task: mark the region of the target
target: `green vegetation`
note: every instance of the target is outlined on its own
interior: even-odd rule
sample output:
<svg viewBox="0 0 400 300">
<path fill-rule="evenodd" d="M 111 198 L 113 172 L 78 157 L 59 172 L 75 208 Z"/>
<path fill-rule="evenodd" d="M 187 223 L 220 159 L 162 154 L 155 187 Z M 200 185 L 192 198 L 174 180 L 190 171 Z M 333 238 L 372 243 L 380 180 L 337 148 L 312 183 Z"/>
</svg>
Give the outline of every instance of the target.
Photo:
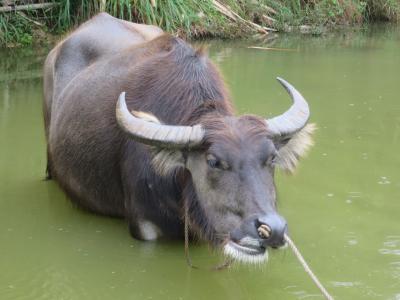
<svg viewBox="0 0 400 300">
<path fill-rule="evenodd" d="M 16 41 L 20 44 L 24 45 L 32 43 L 32 28 L 28 21 L 22 17 L 17 14 L 13 13 L 9 13 L 7 14 L 0 14 L 0 45 L 6 45 Z"/>
<path fill-rule="evenodd" d="M 321 26 L 326 27 L 330 27 L 338 25 L 353 25 L 371 21 L 397 21 L 400 17 L 400 0 L 367 0 L 363 1 L 355 0 L 285 0 L 280 1 L 267 0 L 266 3 L 277 12 L 276 17 L 280 26 L 289 25 L 301 25 L 306 24 L 315 27 Z"/>
<path fill-rule="evenodd" d="M 173 32 L 179 35 L 193 38 L 212 36 L 228 38 L 244 36 L 255 31 L 264 31 L 266 27 L 278 30 L 294 30 L 302 25 L 311 26 L 311 33 L 319 33 L 321 28 L 327 28 L 339 25 L 351 25 L 377 21 L 397 21 L 400 17 L 400 0 L 245 0 L 98 0 L 49 0 L 58 5 L 51 7 L 46 7 L 33 10 L 2 12 L 0 7 L 0 46 L 11 46 L 24 45 L 49 39 L 49 33 L 60 34 L 76 26 L 101 11 L 105 11 L 117 17 L 132 21 L 158 25 L 168 32 Z M 0 0 L 4 7 L 9 4 L 22 5 L 26 4 L 28 0 Z"/>
</svg>

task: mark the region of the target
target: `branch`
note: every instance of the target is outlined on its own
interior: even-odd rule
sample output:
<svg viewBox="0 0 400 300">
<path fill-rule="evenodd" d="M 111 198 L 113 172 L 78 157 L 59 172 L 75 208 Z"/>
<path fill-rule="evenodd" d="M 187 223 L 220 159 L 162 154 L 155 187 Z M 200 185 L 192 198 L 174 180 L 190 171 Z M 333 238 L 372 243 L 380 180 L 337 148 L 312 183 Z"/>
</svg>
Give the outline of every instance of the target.
<svg viewBox="0 0 400 300">
<path fill-rule="evenodd" d="M 59 3 L 38 3 L 36 4 L 21 5 L 15 6 L 10 6 L 0 7 L 0 12 L 9 12 L 25 10 L 27 11 L 31 10 L 44 9 L 48 8 L 52 8 L 59 5 Z"/>
<path fill-rule="evenodd" d="M 265 50 L 276 51 L 289 51 L 298 52 L 298 49 L 279 48 L 263 47 L 253 46 L 249 46 L 246 48 L 253 49 Z"/>
<path fill-rule="evenodd" d="M 243 23 L 249 27 L 253 29 L 255 29 L 260 32 L 266 34 L 270 31 L 277 31 L 276 29 L 272 28 L 264 27 L 250 21 L 244 19 L 236 13 L 227 7 L 223 5 L 219 2 L 215 0 L 213 2 L 214 7 L 221 13 L 232 20 L 236 22 L 240 22 Z"/>
<path fill-rule="evenodd" d="M 21 12 L 18 12 L 16 13 L 25 19 L 33 23 L 38 26 L 42 26 L 41 27 L 45 25 L 28 17 L 25 13 Z"/>
</svg>

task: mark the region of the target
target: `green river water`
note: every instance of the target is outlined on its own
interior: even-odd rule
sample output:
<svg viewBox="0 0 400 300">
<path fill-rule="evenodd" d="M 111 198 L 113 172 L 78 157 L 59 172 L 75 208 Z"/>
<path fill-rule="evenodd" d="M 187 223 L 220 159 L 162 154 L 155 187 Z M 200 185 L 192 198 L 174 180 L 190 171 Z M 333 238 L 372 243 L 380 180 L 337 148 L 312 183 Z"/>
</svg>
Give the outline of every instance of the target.
<svg viewBox="0 0 400 300">
<path fill-rule="evenodd" d="M 316 273 L 336 299 L 400 299 L 400 96 L 400 28 L 378 28 L 323 37 L 301 36 L 281 36 L 268 47 L 293 49 L 297 51 L 266 51 L 246 48 L 249 46 L 267 46 L 264 42 L 210 42 L 210 56 L 219 65 L 230 88 L 238 112 L 270 116 L 281 113 L 290 105 L 289 97 L 274 78 L 280 75 L 296 86 L 309 101 L 312 113 L 311 121 L 317 123 L 316 145 L 302 162 L 295 176 L 278 173 L 279 212 L 287 218 L 291 235 Z M 0 299 L 261 299 L 323 299 L 290 250 L 271 251 L 269 262 L 261 266 L 234 265 L 231 269 L 219 272 L 210 271 L 206 268 L 222 259 L 203 244 L 191 246 L 191 254 L 195 264 L 203 267 L 200 271 L 186 267 L 182 241 L 139 242 L 132 239 L 123 221 L 90 214 L 74 207 L 53 181 L 43 181 L 45 165 L 45 146 L 41 110 L 42 92 L 41 65 L 48 50 L 0 50 Z"/>
</svg>

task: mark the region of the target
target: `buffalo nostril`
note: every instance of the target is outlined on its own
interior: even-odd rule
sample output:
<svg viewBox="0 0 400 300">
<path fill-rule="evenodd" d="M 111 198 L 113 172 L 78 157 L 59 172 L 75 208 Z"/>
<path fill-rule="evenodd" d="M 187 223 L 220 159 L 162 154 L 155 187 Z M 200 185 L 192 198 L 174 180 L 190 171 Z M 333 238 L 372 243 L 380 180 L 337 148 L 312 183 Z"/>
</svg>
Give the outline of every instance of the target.
<svg viewBox="0 0 400 300">
<path fill-rule="evenodd" d="M 264 239 L 268 239 L 271 235 L 271 229 L 268 225 L 264 224 L 263 224 L 259 226 L 257 230 L 260 237 Z"/>
<path fill-rule="evenodd" d="M 258 235 L 261 240 L 260 242 L 266 246 L 274 248 L 278 248 L 284 245 L 284 235 L 287 230 L 287 224 L 284 218 L 279 215 L 275 213 L 265 215 L 261 216 L 260 215 L 257 219 L 256 227 Z"/>
</svg>

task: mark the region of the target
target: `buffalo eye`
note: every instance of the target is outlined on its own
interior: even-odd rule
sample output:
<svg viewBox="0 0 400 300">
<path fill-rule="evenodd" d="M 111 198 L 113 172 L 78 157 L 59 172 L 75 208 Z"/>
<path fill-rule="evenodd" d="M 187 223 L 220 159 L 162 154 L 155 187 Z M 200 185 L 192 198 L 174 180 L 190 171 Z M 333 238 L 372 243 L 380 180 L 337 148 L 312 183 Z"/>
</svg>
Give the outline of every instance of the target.
<svg viewBox="0 0 400 300">
<path fill-rule="evenodd" d="M 206 158 L 207 160 L 207 162 L 210 168 L 216 169 L 227 170 L 229 169 L 229 165 L 224 161 L 220 160 L 217 158 L 212 154 L 208 154 Z"/>
</svg>

